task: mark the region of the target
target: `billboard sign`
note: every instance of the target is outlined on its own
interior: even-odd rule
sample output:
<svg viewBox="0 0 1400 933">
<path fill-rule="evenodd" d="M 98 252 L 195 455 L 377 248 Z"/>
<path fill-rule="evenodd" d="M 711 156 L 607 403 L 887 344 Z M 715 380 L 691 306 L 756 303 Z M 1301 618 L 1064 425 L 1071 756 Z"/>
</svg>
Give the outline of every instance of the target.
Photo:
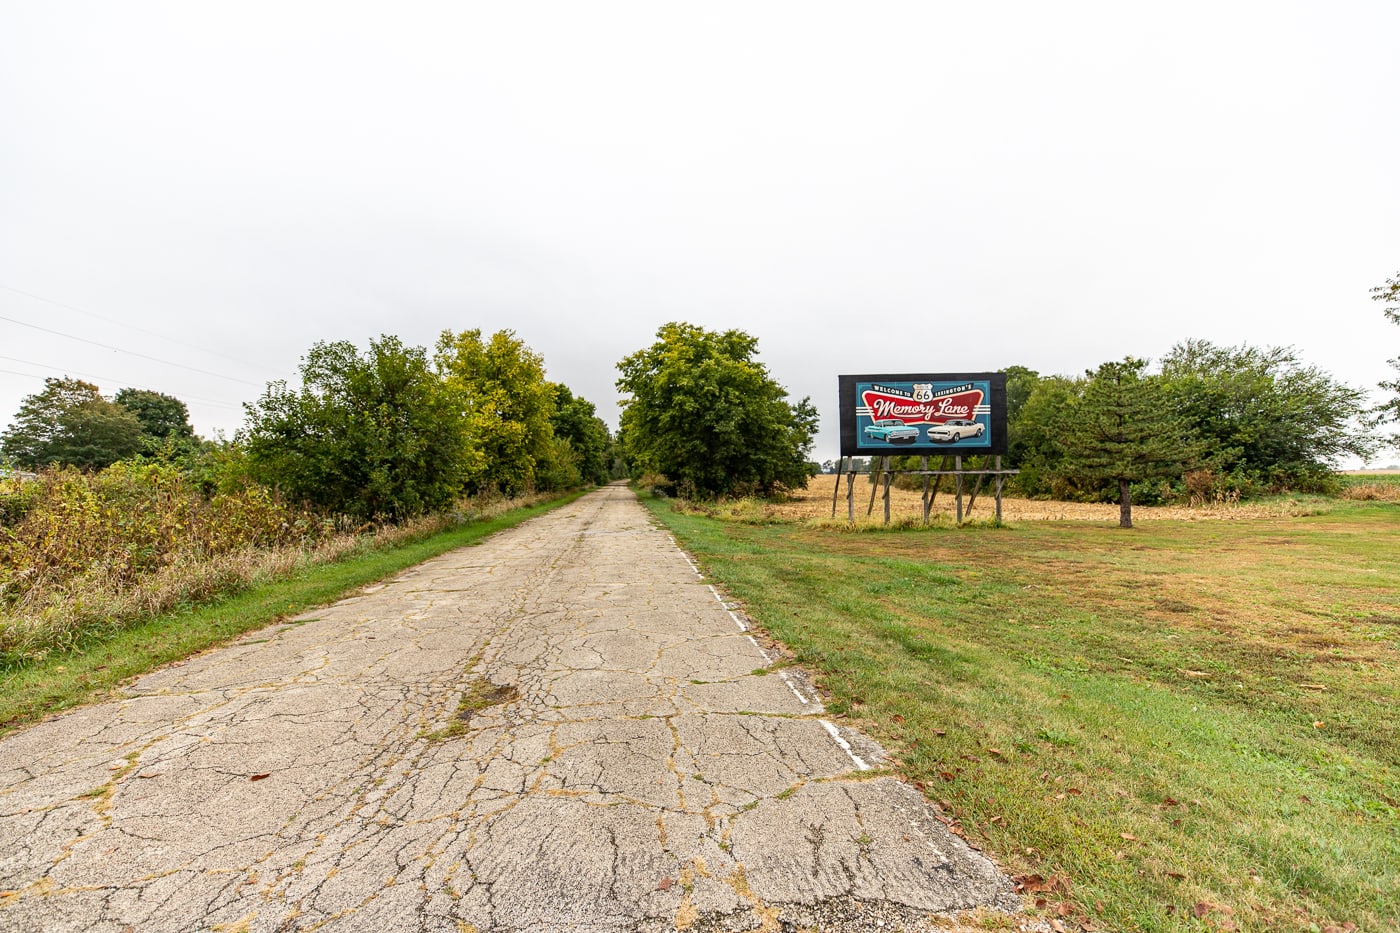
<svg viewBox="0 0 1400 933">
<path fill-rule="evenodd" d="M 872 456 L 947 453 L 962 455 L 1006 453 L 1005 375 L 1001 373 L 926 373 L 920 374 L 840 375 L 841 456 Z"/>
</svg>

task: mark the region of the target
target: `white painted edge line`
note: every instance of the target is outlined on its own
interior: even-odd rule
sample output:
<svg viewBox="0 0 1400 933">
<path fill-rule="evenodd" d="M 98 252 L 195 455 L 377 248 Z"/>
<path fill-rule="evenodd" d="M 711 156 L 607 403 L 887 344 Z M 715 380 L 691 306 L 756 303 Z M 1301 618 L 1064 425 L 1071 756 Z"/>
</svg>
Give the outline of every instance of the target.
<svg viewBox="0 0 1400 933">
<path fill-rule="evenodd" d="M 679 551 L 681 555 L 699 579 L 703 579 L 703 575 L 698 566 L 682 548 L 676 540 L 673 535 L 668 534 L 668 538 L 671 544 Z"/>
<path fill-rule="evenodd" d="M 809 701 L 797 688 L 790 679 L 786 671 L 779 671 L 780 677 L 783 681 L 799 700 L 804 705 L 808 705 Z"/>
<path fill-rule="evenodd" d="M 745 636 L 754 646 L 758 651 L 765 663 L 769 663 L 771 659 L 767 653 L 750 634 Z"/>
<path fill-rule="evenodd" d="M 870 770 L 870 766 L 856 754 L 845 738 L 841 736 L 836 726 L 827 720 L 819 720 L 834 740 L 848 755 L 854 762 L 859 770 Z"/>
<path fill-rule="evenodd" d="M 748 628 L 741 618 L 726 604 L 722 596 L 712 584 L 707 586 L 716 599 L 729 615 L 741 632 L 747 632 Z"/>
</svg>

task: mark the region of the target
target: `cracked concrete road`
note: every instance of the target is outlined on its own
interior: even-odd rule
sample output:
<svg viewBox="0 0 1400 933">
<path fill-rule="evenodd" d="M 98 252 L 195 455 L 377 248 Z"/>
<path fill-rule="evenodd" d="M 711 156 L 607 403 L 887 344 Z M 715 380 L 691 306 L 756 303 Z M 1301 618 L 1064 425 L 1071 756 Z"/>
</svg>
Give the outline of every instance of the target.
<svg viewBox="0 0 1400 933">
<path fill-rule="evenodd" d="M 625 487 L 608 487 L 492 539 L 424 563 L 384 585 L 138 680 L 119 699 L 45 721 L 0 743 L 0 929 L 57 931 L 338 930 L 393 931 L 855 930 L 934 929 L 931 913 L 1018 906 L 1010 881 L 947 830 L 916 791 L 888 776 L 861 778 L 882 756 L 870 741 L 829 719 L 801 673 L 768 667 L 773 660 Z"/>
</svg>

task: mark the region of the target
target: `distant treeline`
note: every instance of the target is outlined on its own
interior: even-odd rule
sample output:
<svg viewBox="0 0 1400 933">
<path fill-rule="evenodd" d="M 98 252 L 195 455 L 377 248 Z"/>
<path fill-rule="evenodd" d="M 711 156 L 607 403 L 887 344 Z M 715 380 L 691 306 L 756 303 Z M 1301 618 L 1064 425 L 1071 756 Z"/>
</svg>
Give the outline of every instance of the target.
<svg viewBox="0 0 1400 933">
<path fill-rule="evenodd" d="M 1155 368 L 1136 358 L 1106 363 L 1079 376 L 1042 375 L 1024 366 L 1007 366 L 1008 451 L 1003 464 L 1021 471 L 1007 482 L 1011 492 L 1033 497 L 1088 501 L 1144 502 L 1232 500 L 1276 492 L 1331 492 L 1338 486 L 1334 470 L 1343 457 L 1365 458 L 1375 453 L 1381 440 L 1374 432 L 1375 412 L 1367 410 L 1365 393 L 1302 361 L 1291 348 L 1224 347 L 1192 339 L 1174 346 Z M 894 457 L 892 469 L 919 469 L 919 457 Z M 982 457 L 964 457 L 965 466 L 981 466 Z M 834 460 L 822 465 L 834 472 Z"/>
<path fill-rule="evenodd" d="M 349 342 L 317 342 L 302 359 L 300 386 L 274 381 L 246 410 L 245 426 L 230 440 L 214 442 L 195 437 L 186 406 L 178 397 L 126 388 L 108 400 L 95 385 L 73 378 L 49 378 L 43 391 L 25 399 L 10 428 L 0 438 L 0 454 L 15 466 L 31 470 L 64 465 L 90 471 L 135 459 L 176 465 L 209 494 L 260 484 L 292 502 L 326 513 L 391 522 L 441 509 L 463 496 L 528 494 L 608 481 L 617 468 L 613 439 L 591 403 L 545 377 L 544 360 L 509 330 L 484 338 L 480 330 L 443 333 L 433 353 L 384 335 L 362 352 Z"/>
</svg>

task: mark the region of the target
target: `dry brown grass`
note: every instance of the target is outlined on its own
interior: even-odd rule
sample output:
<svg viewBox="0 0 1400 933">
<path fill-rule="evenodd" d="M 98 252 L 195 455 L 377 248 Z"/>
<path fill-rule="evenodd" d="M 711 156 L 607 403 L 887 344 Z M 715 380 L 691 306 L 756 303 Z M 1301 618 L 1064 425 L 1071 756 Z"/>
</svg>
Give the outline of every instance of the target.
<svg viewBox="0 0 1400 933">
<path fill-rule="evenodd" d="M 1256 503 L 1222 503 L 1197 506 L 1133 506 L 1133 521 L 1208 521 L 1279 518 L 1318 513 L 1319 503 L 1287 499 Z M 1117 524 L 1119 517 L 1118 504 L 1047 501 L 1002 497 L 1002 519 L 1007 522 L 1038 521 L 1075 521 Z M 800 522 L 830 521 L 832 517 L 832 496 L 836 477 L 825 475 L 814 478 L 806 489 L 793 492 L 787 502 L 762 505 L 764 518 Z M 871 488 L 864 475 L 857 476 L 855 486 L 856 525 L 884 523 L 882 486 L 869 513 Z M 922 520 L 921 492 L 914 490 L 902 490 L 890 487 L 891 522 Z M 967 510 L 968 493 L 964 494 L 964 520 L 985 521 L 995 517 L 996 503 L 993 495 L 986 488 L 978 495 L 970 514 Z M 936 497 L 930 520 L 946 523 L 956 521 L 956 497 L 945 487 Z M 847 520 L 846 478 L 842 476 L 835 517 L 842 524 Z"/>
<path fill-rule="evenodd" d="M 395 525 L 374 525 L 266 545 L 253 539 L 245 546 L 214 552 L 186 540 L 173 540 L 157 565 L 134 573 L 126 562 L 94 558 L 84 573 L 51 574 L 0 605 L 0 663 L 32 661 L 56 650 L 67 650 L 92 635 L 113 632 L 181 605 L 191 605 L 294 574 L 307 568 L 337 562 L 357 553 L 400 546 L 464 524 L 486 521 L 512 510 L 545 500 L 546 496 L 534 495 L 518 498 L 483 497 L 463 500 L 452 510 L 407 520 Z M 18 552 L 33 558 L 40 549 L 32 545 Z M 4 583 L 13 579 L 0 572 L 0 596 L 6 595 Z M 100 521 L 93 522 L 94 534 L 102 530 Z M 13 570 L 3 560 L 0 571 Z"/>
<path fill-rule="evenodd" d="M 1361 483 L 1345 486 L 1341 492 L 1342 498 L 1365 501 L 1400 501 L 1400 483 L 1392 482 L 1375 482 L 1373 483 Z"/>
</svg>

